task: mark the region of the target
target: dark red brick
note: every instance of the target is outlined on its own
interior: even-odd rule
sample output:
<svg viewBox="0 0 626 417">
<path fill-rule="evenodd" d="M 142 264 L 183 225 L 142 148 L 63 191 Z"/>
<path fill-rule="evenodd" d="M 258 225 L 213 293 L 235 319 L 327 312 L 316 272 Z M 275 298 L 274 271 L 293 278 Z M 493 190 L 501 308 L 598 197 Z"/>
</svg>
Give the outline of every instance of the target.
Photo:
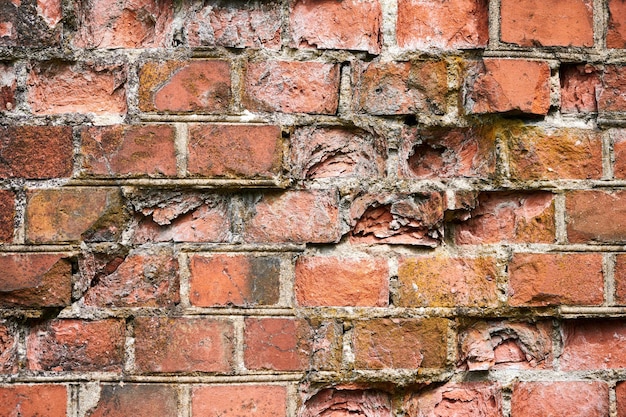
<svg viewBox="0 0 626 417">
<path fill-rule="evenodd" d="M 18 346 L 19 338 L 17 325 L 5 319 L 0 320 L 0 374 L 15 374 L 18 370 Z"/>
<path fill-rule="evenodd" d="M 0 63 L 0 112 L 13 110 L 16 104 L 15 99 L 16 85 L 16 75 L 14 67 L 10 64 Z M 2 31 L 2 24 L 0 21 L 0 40 L 2 37 L 1 35 Z"/>
<path fill-rule="evenodd" d="M 626 111 L 626 65 L 606 65 L 602 77 L 602 86 L 599 90 L 598 99 L 598 106 L 599 112 L 622 112 Z"/>
<path fill-rule="evenodd" d="M 626 242 L 626 206 L 622 203 L 626 197 L 626 192 L 619 190 L 612 192 L 587 190 L 583 191 L 574 191 L 566 194 L 567 233 L 569 242 L 574 243 L 592 242 L 601 243 L 613 243 Z"/>
<path fill-rule="evenodd" d="M 12 241 L 14 234 L 15 210 L 15 195 L 13 192 L 6 190 L 0 190 L 0 242 L 5 242 L 9 243 Z"/>
<path fill-rule="evenodd" d="M 101 386 L 97 404 L 86 413 L 84 417 L 123 417 L 127 416 L 140 417 L 174 417 L 178 416 L 178 406 L 179 396 L 174 385 L 149 384 L 130 384 L 105 385 Z"/>
</svg>

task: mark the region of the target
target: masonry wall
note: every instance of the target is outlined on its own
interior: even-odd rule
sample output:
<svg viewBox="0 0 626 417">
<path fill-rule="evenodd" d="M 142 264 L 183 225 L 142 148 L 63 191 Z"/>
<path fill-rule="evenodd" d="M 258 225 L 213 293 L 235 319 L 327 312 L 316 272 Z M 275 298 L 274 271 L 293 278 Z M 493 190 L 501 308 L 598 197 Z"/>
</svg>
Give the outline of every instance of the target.
<svg viewBox="0 0 626 417">
<path fill-rule="evenodd" d="M 243 2 L 239 0 L 2 0 L 0 12 L 0 416 L 281 416 L 626 416 L 626 213 L 626 2 L 622 0 L 312 0 Z"/>
</svg>

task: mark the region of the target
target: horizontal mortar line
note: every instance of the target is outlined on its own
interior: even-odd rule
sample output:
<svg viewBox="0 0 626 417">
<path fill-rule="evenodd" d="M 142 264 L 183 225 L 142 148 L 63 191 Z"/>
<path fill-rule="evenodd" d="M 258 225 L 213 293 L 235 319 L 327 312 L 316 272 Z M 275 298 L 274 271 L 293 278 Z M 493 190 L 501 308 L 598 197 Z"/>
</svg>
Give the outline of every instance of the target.
<svg viewBox="0 0 626 417">
<path fill-rule="evenodd" d="M 285 180 L 274 179 L 266 180 L 242 179 L 219 179 L 183 178 L 161 179 L 152 179 L 142 178 L 132 179 L 72 179 L 65 183 L 64 186 L 75 186 L 79 187 L 90 186 L 146 186 L 169 187 L 219 188 L 240 188 L 244 187 L 253 188 L 286 188 L 288 184 Z"/>
<path fill-rule="evenodd" d="M 565 318 L 574 317 L 591 317 L 589 318 L 599 317 L 603 318 L 610 317 L 626 317 L 626 307 L 614 306 L 600 306 L 596 307 L 592 306 L 560 306 L 559 311 L 560 315 Z"/>
<path fill-rule="evenodd" d="M 268 316 L 295 317 L 296 311 L 293 307 L 275 307 L 261 308 L 263 307 L 247 308 L 243 307 L 237 308 L 215 308 L 189 307 L 184 309 L 184 315 L 194 316 L 198 315 L 215 317 L 224 316 Z"/>
<path fill-rule="evenodd" d="M 357 320 L 375 318 L 414 318 L 418 319 L 439 318 L 447 318 L 452 319 L 460 317 L 491 318 L 495 317 L 504 318 L 515 318 L 532 316 L 536 317 L 555 318 L 559 316 L 556 307 L 533 307 L 532 312 L 529 307 L 522 306 L 518 307 L 502 306 L 498 307 L 328 307 L 306 308 L 300 307 L 296 308 L 297 317 L 318 317 L 330 319 Z"/>
<path fill-rule="evenodd" d="M 485 49 L 482 54 L 483 58 L 520 58 L 537 59 L 559 61 L 572 61 L 606 63 L 607 59 L 616 60 L 626 59 L 626 54 L 619 52 L 615 52 L 604 49 L 591 49 L 587 50 L 581 49 L 567 50 L 563 51 L 548 49 L 529 49 L 505 47 L 499 47 L 501 48 Z"/>
<path fill-rule="evenodd" d="M 526 382 L 555 381 L 575 381 L 586 380 L 619 381 L 626 378 L 626 369 L 614 369 L 578 370 L 567 370 L 569 371 L 547 369 L 537 370 L 522 370 L 516 369 L 504 370 L 488 370 L 489 380 L 496 380 L 509 382 L 514 380 L 518 380 Z M 480 371 L 464 371 L 469 375 Z"/>
<path fill-rule="evenodd" d="M 27 253 L 31 252 L 35 253 L 44 252 L 60 252 L 64 253 L 71 252 L 80 252 L 81 249 L 79 245 L 73 244 L 61 245 L 63 244 L 41 245 L 32 245 L 22 244 L 18 245 L 10 244 L 0 244 L 0 253 L 7 253 L 14 252 Z"/>
<path fill-rule="evenodd" d="M 626 114 L 622 114 L 617 117 L 613 118 L 613 117 L 609 118 L 599 117 L 597 120 L 598 125 L 602 127 L 606 126 L 607 127 L 622 127 L 626 126 Z"/>
<path fill-rule="evenodd" d="M 183 252 L 195 253 L 202 252 L 276 252 L 276 253 L 293 252 L 298 253 L 306 250 L 306 244 L 250 244 L 246 243 L 240 244 L 226 244 L 182 243 L 173 245 Z"/>
<path fill-rule="evenodd" d="M 249 244 L 215 243 L 161 242 L 150 243 L 150 247 L 166 247 L 183 252 L 191 253 L 238 252 L 287 253 L 298 253 L 303 252 L 306 248 L 306 244 Z M 42 244 L 0 244 L 0 253 L 37 253 L 42 252 L 77 253 L 82 251 L 81 246 L 76 244 L 52 244 L 48 245 Z M 99 251 L 105 251 L 110 248 L 120 246 L 120 244 L 115 242 L 106 243 L 102 242 L 92 243 L 85 244 L 90 250 Z M 145 243 L 122 245 L 131 249 L 141 250 L 147 247 Z"/>
<path fill-rule="evenodd" d="M 146 122 L 209 122 L 229 124 L 239 124 L 244 123 L 253 125 L 256 124 L 262 124 L 264 125 L 272 122 L 261 115 L 254 113 L 245 113 L 247 114 L 235 115 L 198 115 L 194 114 L 186 115 L 143 114 L 139 115 L 139 120 Z"/>
<path fill-rule="evenodd" d="M 279 374 L 262 374 L 232 375 L 216 376 L 212 375 L 200 376 L 191 376 L 172 374 L 166 376 L 140 375 L 123 375 L 107 373 L 70 373 L 63 375 L 12 376 L 4 378 L 0 377 L 0 384 L 19 383 L 65 382 L 69 383 L 76 382 L 111 382 L 118 383 L 122 382 L 135 383 L 183 383 L 187 384 L 192 383 L 260 383 L 298 382 L 304 378 L 304 373 Z"/>
<path fill-rule="evenodd" d="M 626 251 L 626 244 L 622 245 L 616 244 L 522 244 L 503 243 L 472 245 L 459 245 L 455 247 L 455 254 L 458 256 L 482 256 L 485 254 L 494 253 L 503 248 L 509 249 L 516 253 L 547 253 L 586 252 L 618 253 Z"/>
</svg>

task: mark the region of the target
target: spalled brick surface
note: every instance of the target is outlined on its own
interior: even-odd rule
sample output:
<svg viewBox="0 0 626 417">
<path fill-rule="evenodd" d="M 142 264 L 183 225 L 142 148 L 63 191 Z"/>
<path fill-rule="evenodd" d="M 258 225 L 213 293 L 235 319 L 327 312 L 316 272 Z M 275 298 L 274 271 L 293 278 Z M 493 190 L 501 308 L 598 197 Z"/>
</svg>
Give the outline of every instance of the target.
<svg viewBox="0 0 626 417">
<path fill-rule="evenodd" d="M 287 395 L 285 387 L 270 385 L 217 385 L 195 387 L 192 391 L 192 417 L 209 416 L 219 416 L 223 415 L 260 417 L 267 416 L 286 417 L 286 403 Z"/>
<path fill-rule="evenodd" d="M 600 71 L 591 64 L 581 65 L 562 65 L 560 71 L 561 91 L 561 111 L 564 113 L 581 113 L 594 112 L 598 110 L 597 98 L 597 94 L 601 87 Z"/>
<path fill-rule="evenodd" d="M 382 417 L 391 417 L 391 401 L 388 394 L 374 390 L 367 390 L 347 389 L 331 389 L 323 390 L 307 400 L 305 409 L 301 416 L 306 417 L 313 417 L 323 415 L 348 415 L 352 414 L 369 415 L 374 415 Z"/>
<path fill-rule="evenodd" d="M 559 381 L 555 382 L 522 382 L 514 384 L 511 402 L 511 417 L 530 416 L 535 417 L 550 415 L 583 415 L 593 417 L 607 416 L 609 412 L 608 398 L 609 394 L 607 384 L 601 382 L 573 381 Z"/>
<path fill-rule="evenodd" d="M 10 417 L 15 415 L 34 416 L 65 417 L 67 408 L 67 400 L 68 394 L 66 385 L 56 384 L 43 384 L 33 385 L 17 384 L 12 386 L 6 386 L 0 387 L 0 401 L 2 401 L 3 409 L 0 413 L 1 417 Z"/>
<path fill-rule="evenodd" d="M 16 101 L 15 103 L 16 77 L 14 66 L 4 63 L 0 63 L 0 111 L 11 110 L 15 107 Z"/>
<path fill-rule="evenodd" d="M 117 385 L 106 385 L 102 386 L 96 406 L 85 415 L 89 417 L 119 417 L 132 415 L 138 417 L 164 416 L 165 417 L 176 416 L 178 407 L 178 395 L 174 387 L 157 384 L 128 384 L 123 386 Z"/>
<path fill-rule="evenodd" d="M 598 107 L 600 112 L 623 112 L 626 108 L 626 97 L 623 92 L 626 91 L 626 65 L 607 65 L 604 69 L 602 79 L 602 86 L 600 89 L 598 96 Z"/>
<path fill-rule="evenodd" d="M 567 229 L 568 238 L 570 242 L 583 242 L 616 243 L 626 241 L 626 219 L 622 216 L 626 214 L 621 203 L 625 193 L 621 190 L 616 192 L 593 191 L 577 191 L 569 193 L 566 197 Z"/>
<path fill-rule="evenodd" d="M 15 373 L 18 369 L 18 356 L 17 358 L 18 341 L 17 326 L 14 324 L 6 320 L 0 320 L 0 374 L 6 374 Z"/>
<path fill-rule="evenodd" d="M 466 415 L 478 415 L 486 417 L 498 417 L 502 415 L 502 405 L 500 387 L 481 383 L 465 383 L 463 384 L 448 384 L 436 389 L 410 395 L 404 406 L 410 415 L 436 416 L 447 417 Z"/>
<path fill-rule="evenodd" d="M 613 141 L 614 160 L 614 164 L 613 166 L 615 179 L 616 178 L 622 179 L 626 178 L 626 129 L 617 129 L 610 133 Z"/>
<path fill-rule="evenodd" d="M 63 27 L 61 21 L 62 17 L 61 0 L 10 0 L 2 3 L 0 7 L 0 46 L 17 46 L 30 47 L 53 46 L 58 45 Z"/>
<path fill-rule="evenodd" d="M 606 41 L 608 48 L 626 48 L 626 25 L 624 22 L 624 16 L 626 16 L 626 5 L 621 0 L 609 0 L 608 4 L 609 10 L 609 14 L 608 31 Z"/>
<path fill-rule="evenodd" d="M 522 46 L 583 46 L 588 47 L 593 46 L 593 2 L 589 0 L 524 0 L 520 1 L 510 0 L 503 0 L 501 4 L 501 38 L 503 42 L 513 43 Z"/>
<path fill-rule="evenodd" d="M 307 322 L 301 319 L 281 318 L 246 318 L 244 334 L 244 363 L 247 369 L 256 370 L 291 371 L 304 370 L 308 368 L 311 349 L 310 338 L 311 330 Z"/>
</svg>

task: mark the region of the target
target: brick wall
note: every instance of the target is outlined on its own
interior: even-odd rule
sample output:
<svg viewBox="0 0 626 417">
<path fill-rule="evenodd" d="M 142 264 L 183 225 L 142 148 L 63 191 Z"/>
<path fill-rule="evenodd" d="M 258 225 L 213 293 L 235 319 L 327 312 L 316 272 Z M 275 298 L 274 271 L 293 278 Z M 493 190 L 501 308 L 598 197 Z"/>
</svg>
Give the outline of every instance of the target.
<svg viewBox="0 0 626 417">
<path fill-rule="evenodd" d="M 626 416 L 626 3 L 622 0 L 230 0 L 5 0 L 0 3 L 0 407 L 0 416 L 98 417 L 103 416 L 460 416 Z"/>
</svg>

